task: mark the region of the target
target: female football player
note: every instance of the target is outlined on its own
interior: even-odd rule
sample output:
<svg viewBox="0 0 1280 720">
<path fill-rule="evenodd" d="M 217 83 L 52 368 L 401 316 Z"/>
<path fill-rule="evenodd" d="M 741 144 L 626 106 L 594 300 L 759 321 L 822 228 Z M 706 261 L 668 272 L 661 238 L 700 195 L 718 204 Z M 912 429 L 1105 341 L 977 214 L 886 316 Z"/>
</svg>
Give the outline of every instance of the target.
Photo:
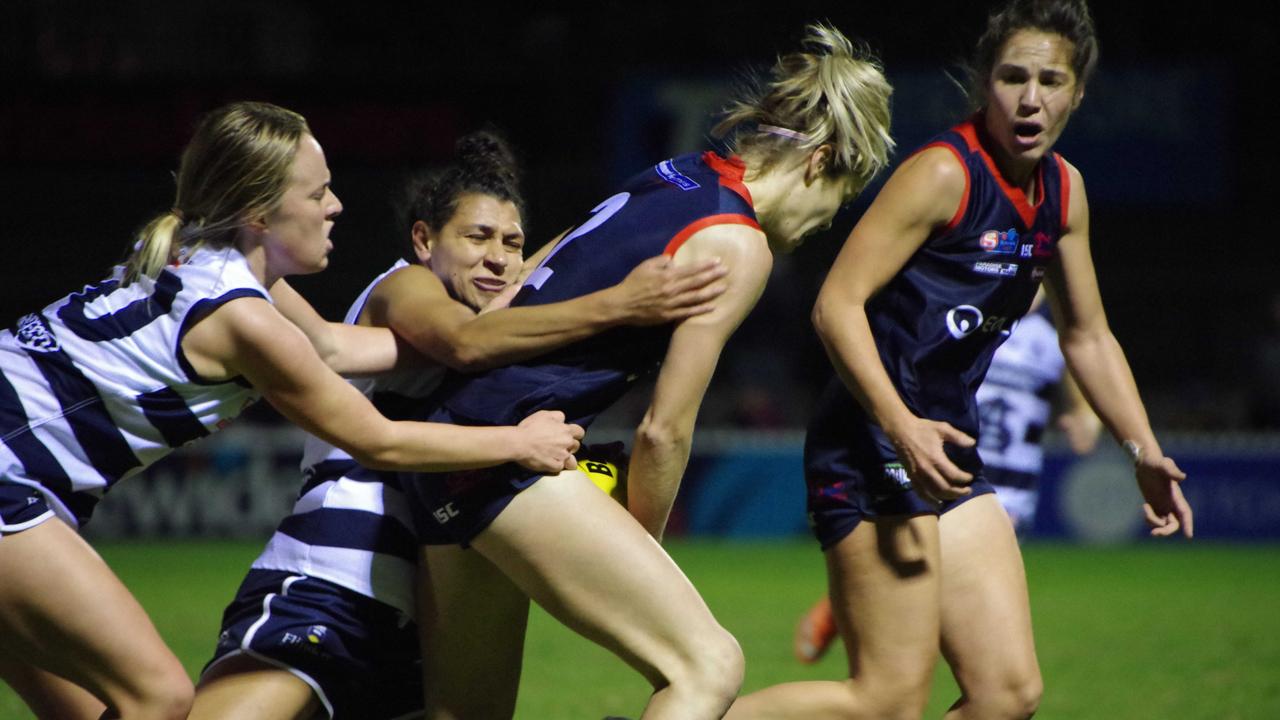
<svg viewBox="0 0 1280 720">
<path fill-rule="evenodd" d="M 1045 280 L 1067 364 L 1102 421 L 1131 454 L 1153 535 L 1192 534 L 1192 513 L 1177 484 L 1185 477 L 1155 439 L 1123 352 L 1107 326 L 1089 249 L 1088 209 L 1081 174 L 1051 149 L 1081 101 L 1098 53 L 1093 24 L 1084 0 L 1014 0 L 992 15 L 972 61 L 976 114 L 903 162 L 850 235 L 817 300 L 813 319 L 839 376 L 822 397 L 807 434 L 805 456 L 810 514 L 826 558 L 835 618 L 848 654 L 849 680 L 781 685 L 743 697 L 728 718 L 919 717 L 925 706 L 939 644 L 962 690 L 948 718 L 1027 718 L 1036 710 L 1041 693 L 1023 568 L 1013 529 L 992 492 L 974 445 L 979 419 L 975 394 L 995 350 Z"/>
<path fill-rule="evenodd" d="M 545 472 L 572 467 L 580 431 L 553 412 L 522 420 L 518 427 L 466 428 L 388 420 L 329 367 L 360 373 L 391 369 L 397 360 L 396 346 L 390 331 L 326 324 L 282 278 L 323 270 L 331 244 L 328 236 L 342 207 L 332 190 L 323 151 L 300 115 L 265 103 L 236 103 L 208 114 L 183 154 L 174 208 L 145 227 L 131 257 L 109 279 L 65 297 L 0 333 L 0 404 L 5 442 L 0 449 L 0 620 L 0 673 L 43 718 L 98 717 L 104 713 L 125 718 L 186 718 L 193 686 L 136 601 L 93 550 L 75 533 L 106 490 L 174 449 L 218 430 L 261 395 L 288 418 L 371 467 L 389 469 L 459 469 L 513 462 Z"/>
</svg>

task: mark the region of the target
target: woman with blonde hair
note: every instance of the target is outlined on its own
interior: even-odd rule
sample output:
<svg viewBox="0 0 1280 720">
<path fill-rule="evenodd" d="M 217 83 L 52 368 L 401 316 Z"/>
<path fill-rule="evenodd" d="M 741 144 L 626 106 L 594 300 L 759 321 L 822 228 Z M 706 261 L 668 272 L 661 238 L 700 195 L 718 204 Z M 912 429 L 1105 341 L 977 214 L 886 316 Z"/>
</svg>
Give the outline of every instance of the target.
<svg viewBox="0 0 1280 720">
<path fill-rule="evenodd" d="M 810 234 L 824 228 L 888 160 L 890 87 L 877 64 L 831 26 L 808 27 L 802 50 L 780 57 L 756 94 L 733 104 L 717 131 L 733 135 L 731 158 L 707 152 L 666 159 L 636 176 L 548 250 L 512 302 L 512 307 L 539 305 L 576 297 L 616 282 L 645 258 L 663 252 L 684 266 L 718 256 L 728 270 L 728 287 L 711 312 L 658 328 L 618 328 L 532 360 L 446 382 L 434 420 L 481 425 L 506 425 L 508 418 L 553 406 L 584 427 L 642 377 L 657 375 L 653 397 L 634 441 L 625 510 L 576 471 L 553 476 L 508 466 L 487 471 L 405 478 L 424 558 L 419 600 L 429 717 L 498 718 L 513 713 L 528 597 L 563 623 L 614 653 L 643 675 L 654 688 L 642 718 L 721 718 L 739 689 L 743 670 L 742 653 L 659 543 L 688 458 L 697 411 L 727 339 L 757 301 L 769 276 L 773 252 L 790 252 Z M 455 562 L 457 545 L 474 549 L 465 568 Z"/>
<path fill-rule="evenodd" d="M 388 370 L 397 362 L 396 342 L 388 330 L 326 324 L 282 278 L 321 271 L 327 264 L 332 224 L 343 208 L 332 190 L 323 152 L 300 115 L 266 103 L 235 103 L 206 115 L 183 154 L 174 208 L 147 224 L 129 260 L 104 281 L 64 297 L 0 334 L 0 563 L 0 674 L 42 718 L 134 718 L 186 718 L 193 685 L 138 604 L 98 555 L 76 534 L 106 490 L 177 448 L 217 431 L 260 395 L 306 431 L 344 449 L 368 467 L 421 471 L 477 468 L 511 461 L 544 473 L 573 466 L 580 430 L 557 413 L 538 414 L 510 427 L 474 428 L 388 420 L 333 370 L 366 373 Z"/>
</svg>

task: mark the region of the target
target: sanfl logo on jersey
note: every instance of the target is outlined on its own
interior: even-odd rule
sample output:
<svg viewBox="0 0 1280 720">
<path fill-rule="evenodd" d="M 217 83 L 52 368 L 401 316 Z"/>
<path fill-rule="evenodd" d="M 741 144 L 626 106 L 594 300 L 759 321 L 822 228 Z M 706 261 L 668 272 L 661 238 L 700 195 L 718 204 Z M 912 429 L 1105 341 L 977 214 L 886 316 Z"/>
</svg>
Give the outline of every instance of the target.
<svg viewBox="0 0 1280 720">
<path fill-rule="evenodd" d="M 666 181 L 674 185 L 684 191 L 690 191 L 701 187 L 696 181 L 680 172 L 676 169 L 672 160 L 668 159 L 661 162 L 655 166 L 656 173 Z"/>
<path fill-rule="evenodd" d="M 45 353 L 58 352 L 61 348 L 59 342 L 40 315 L 33 313 L 20 318 L 15 329 L 15 336 L 19 344 L 26 349 L 37 352 Z"/>
<path fill-rule="evenodd" d="M 985 251 L 1009 255 L 1018 253 L 1019 235 L 1015 228 L 1004 231 L 988 230 L 979 237 L 979 247 Z"/>
</svg>

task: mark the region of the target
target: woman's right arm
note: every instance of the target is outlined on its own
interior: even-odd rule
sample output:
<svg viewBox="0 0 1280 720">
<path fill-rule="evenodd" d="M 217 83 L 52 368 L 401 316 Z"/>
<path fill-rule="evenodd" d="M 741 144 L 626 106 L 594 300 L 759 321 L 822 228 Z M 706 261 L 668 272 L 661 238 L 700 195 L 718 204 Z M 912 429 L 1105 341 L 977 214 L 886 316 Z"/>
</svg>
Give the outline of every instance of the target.
<svg viewBox="0 0 1280 720">
<path fill-rule="evenodd" d="M 350 453 L 361 464 L 372 469 L 436 472 L 477 468 L 515 462 L 539 472 L 554 472 L 575 467 L 573 455 L 583 431 L 579 426 L 564 424 L 562 412 L 548 412 L 532 415 L 517 427 L 466 427 L 435 423 L 390 421 L 380 414 L 363 395 L 327 367 L 302 332 L 263 299 L 243 298 L 229 301 L 195 324 L 183 340 L 183 350 L 198 373 L 211 381 L 243 376 L 284 416 L 308 432 Z"/>
<path fill-rule="evenodd" d="M 725 270 L 715 259 L 690 267 L 678 267 L 667 257 L 647 259 L 616 285 L 580 297 L 556 303 L 503 309 L 477 315 L 475 311 L 452 298 L 437 277 L 425 267 L 410 265 L 378 284 L 368 304 L 369 320 L 375 325 L 389 327 L 421 354 L 455 370 L 474 372 L 533 357 L 620 325 L 649 325 L 674 322 L 710 311 L 714 300 L 726 289 Z"/>
<path fill-rule="evenodd" d="M 813 323 L 839 376 L 861 405 L 891 439 L 918 492 L 936 499 L 951 499 L 971 492 L 963 485 L 973 478 L 949 460 L 942 449 L 946 442 L 970 447 L 975 441 L 947 423 L 916 417 L 901 399 L 878 355 L 866 311 L 866 303 L 903 268 L 932 233 L 948 224 L 965 196 L 966 175 L 955 156 L 946 148 L 931 148 L 909 158 L 896 170 L 848 237 L 821 289 L 813 313 Z"/>
</svg>

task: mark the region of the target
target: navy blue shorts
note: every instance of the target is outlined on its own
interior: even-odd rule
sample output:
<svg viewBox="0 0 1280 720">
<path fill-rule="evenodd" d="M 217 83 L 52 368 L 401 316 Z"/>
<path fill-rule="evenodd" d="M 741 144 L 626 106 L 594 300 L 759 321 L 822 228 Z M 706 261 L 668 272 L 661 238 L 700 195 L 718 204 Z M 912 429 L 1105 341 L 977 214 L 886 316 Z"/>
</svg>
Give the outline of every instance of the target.
<svg viewBox="0 0 1280 720">
<path fill-rule="evenodd" d="M 542 476 L 513 463 L 496 467 L 449 473 L 401 474 L 399 479 L 403 492 L 408 499 L 419 543 L 423 545 L 459 545 L 466 548 L 508 506 L 515 496 L 538 481 Z"/>
<path fill-rule="evenodd" d="M 891 444 L 880 429 L 859 415 L 838 422 L 817 422 L 811 425 L 806 436 L 804 453 L 808 516 L 811 529 L 825 551 L 838 543 L 853 531 L 862 520 L 881 517 L 931 514 L 940 515 L 977 496 L 994 492 L 994 488 L 985 478 L 976 449 L 947 446 L 948 455 L 958 466 L 974 475 L 970 495 L 938 505 L 920 497 L 913 489 L 905 469 L 896 457 Z"/>
<path fill-rule="evenodd" d="M 54 517 L 55 513 L 47 504 L 43 494 L 39 489 L 26 485 L 0 480 L 0 535 L 13 533 L 28 529 Z"/>
<path fill-rule="evenodd" d="M 227 657 L 243 654 L 289 671 L 311 686 L 331 718 L 380 720 L 419 717 L 423 711 L 422 667 L 416 624 L 399 610 L 328 581 L 282 571 L 251 569 L 225 613 L 214 657 L 205 667 L 205 672 Z"/>
</svg>

